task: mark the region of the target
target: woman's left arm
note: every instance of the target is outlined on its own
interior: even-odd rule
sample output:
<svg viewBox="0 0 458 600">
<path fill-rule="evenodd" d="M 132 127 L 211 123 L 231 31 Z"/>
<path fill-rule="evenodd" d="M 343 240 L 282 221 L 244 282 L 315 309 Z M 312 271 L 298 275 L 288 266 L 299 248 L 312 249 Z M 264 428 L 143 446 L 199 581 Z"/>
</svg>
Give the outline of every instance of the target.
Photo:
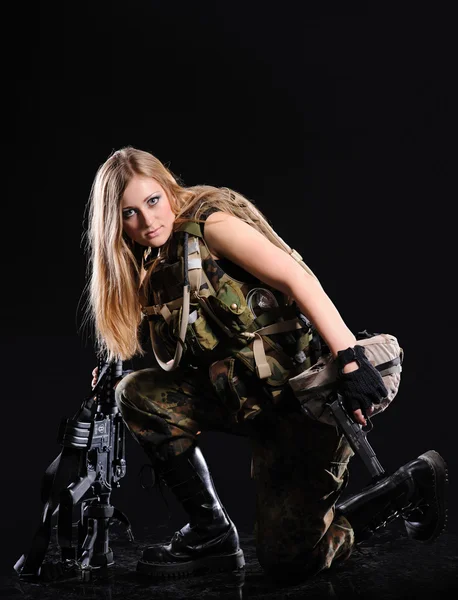
<svg viewBox="0 0 458 600">
<path fill-rule="evenodd" d="M 346 325 L 337 309 L 316 278 L 309 274 L 286 252 L 272 243 L 254 228 L 228 213 L 216 212 L 207 217 L 205 229 L 205 238 L 211 252 L 219 257 L 224 257 L 237 264 L 260 280 L 294 299 L 305 316 L 311 321 L 327 344 L 335 358 L 339 351 L 355 347 L 356 338 Z M 380 375 L 368 363 L 358 377 L 367 380 L 367 370 L 369 370 L 369 388 L 357 382 L 357 388 L 364 394 L 372 391 L 373 402 L 377 402 L 386 392 Z M 365 414 L 370 415 L 373 411 L 370 400 L 353 403 L 353 414 L 356 421 L 364 427 L 367 423 L 361 407 L 365 405 Z M 359 368 L 357 361 L 351 361 L 344 366 L 342 370 L 346 377 L 352 377 Z"/>
<path fill-rule="evenodd" d="M 221 257 L 226 257 L 246 270 L 262 281 L 293 298 L 303 313 L 313 324 L 326 342 L 335 357 L 340 350 L 356 345 L 356 338 L 346 325 L 337 309 L 316 278 L 309 274 L 289 255 L 271 242 L 255 229 L 232 215 L 222 212 L 215 212 L 207 218 L 205 229 L 205 239 L 211 251 Z M 357 367 L 357 363 L 349 363 L 344 372 L 348 372 Z"/>
</svg>

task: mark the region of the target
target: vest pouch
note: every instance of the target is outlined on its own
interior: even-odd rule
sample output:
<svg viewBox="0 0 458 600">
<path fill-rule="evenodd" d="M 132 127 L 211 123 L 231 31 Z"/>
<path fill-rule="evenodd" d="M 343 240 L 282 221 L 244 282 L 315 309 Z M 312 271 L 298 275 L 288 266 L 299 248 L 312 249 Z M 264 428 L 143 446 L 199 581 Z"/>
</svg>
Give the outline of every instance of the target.
<svg viewBox="0 0 458 600">
<path fill-rule="evenodd" d="M 219 341 L 212 328 L 205 314 L 201 308 L 198 308 L 190 313 L 188 329 L 190 335 L 196 342 L 198 346 L 202 351 L 213 350 L 218 345 Z M 194 348 L 194 343 L 191 347 Z"/>
<path fill-rule="evenodd" d="M 249 309 L 246 301 L 241 289 L 235 282 L 229 280 L 222 284 L 215 296 L 208 296 L 207 302 L 218 318 L 234 333 L 240 333 L 245 331 L 250 328 L 254 321 L 254 316 Z"/>
<path fill-rule="evenodd" d="M 183 262 L 181 258 L 180 260 L 171 264 L 164 264 L 159 267 L 149 276 L 148 287 L 151 291 L 148 298 L 149 304 L 157 304 L 161 305 L 182 297 L 183 293 Z"/>
<path fill-rule="evenodd" d="M 248 421 L 255 418 L 262 411 L 261 402 L 257 394 L 250 392 L 245 379 L 246 375 L 245 370 L 235 358 L 231 357 L 227 357 L 211 364 L 209 368 L 209 375 L 211 384 L 218 398 L 229 413 L 235 417 L 238 423 Z"/>
<path fill-rule="evenodd" d="M 292 373 L 293 363 L 285 354 L 277 349 L 272 342 L 264 338 L 264 344 L 266 360 L 271 370 L 271 376 L 264 380 L 267 385 L 275 387 L 281 386 L 287 383 Z M 237 353 L 237 357 L 252 371 L 255 372 L 255 363 L 253 349 L 252 351 L 253 341 L 249 345 L 243 348 Z"/>
<path fill-rule="evenodd" d="M 246 389 L 242 381 L 236 373 L 236 359 L 229 357 L 212 363 L 209 368 L 209 375 L 210 381 L 218 397 L 227 409 L 233 414 L 238 412 L 246 400 L 247 394 Z"/>
</svg>

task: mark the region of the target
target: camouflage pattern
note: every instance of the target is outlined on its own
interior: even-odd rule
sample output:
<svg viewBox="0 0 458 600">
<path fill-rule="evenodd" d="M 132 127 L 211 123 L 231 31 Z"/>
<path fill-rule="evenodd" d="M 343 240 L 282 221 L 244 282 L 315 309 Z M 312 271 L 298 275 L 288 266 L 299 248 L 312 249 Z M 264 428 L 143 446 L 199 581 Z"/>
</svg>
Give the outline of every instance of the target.
<svg viewBox="0 0 458 600">
<path fill-rule="evenodd" d="M 214 395 L 207 378 L 202 378 L 199 370 L 187 370 L 181 369 L 168 373 L 159 368 L 151 368 L 133 372 L 122 379 L 116 388 L 116 401 L 124 420 L 133 436 L 141 446 L 148 450 L 148 455 L 158 455 L 164 460 L 171 456 L 179 455 L 196 442 L 197 436 L 203 430 L 218 430 L 230 432 L 231 426 L 235 421 L 235 417 L 231 417 L 227 408 Z"/>
<path fill-rule="evenodd" d="M 273 291 L 279 307 L 255 316 L 247 305 L 246 296 L 254 285 L 236 281 L 226 274 L 212 258 L 203 239 L 199 239 L 204 274 L 197 299 L 191 299 L 190 313 L 195 317 L 188 327 L 183 358 L 179 368 L 168 373 L 158 368 L 141 370 L 126 376 L 116 388 L 117 404 L 131 433 L 154 461 L 178 455 L 197 442 L 200 431 L 219 431 L 248 436 L 252 444 L 252 474 L 256 489 L 256 519 L 255 532 L 258 558 L 262 566 L 270 572 L 307 571 L 311 574 L 329 567 L 334 560 L 349 557 L 354 540 L 352 528 L 344 518 L 335 518 L 334 506 L 347 481 L 347 467 L 352 451 L 335 428 L 310 419 L 303 411 L 287 382 L 297 367 L 292 357 L 299 349 L 307 352 L 310 334 L 306 331 L 263 337 L 266 357 L 272 371 L 271 377 L 262 381 L 256 376 L 252 345 L 241 333 L 255 330 L 284 318 L 292 318 L 297 311 L 280 292 L 258 281 L 257 285 Z M 167 272 L 168 287 L 164 285 L 160 270 L 154 274 L 155 293 L 148 300 L 150 304 L 174 300 L 179 291 L 177 276 L 181 267 L 182 250 L 179 245 L 171 258 L 180 264 Z M 178 309 L 173 311 L 168 325 L 160 316 L 150 318 L 150 324 L 174 352 L 179 314 Z M 208 306 L 217 320 L 208 315 Z M 232 335 L 223 332 L 226 327 Z"/>
<path fill-rule="evenodd" d="M 308 570 L 312 574 L 329 567 L 334 559 L 343 559 L 350 555 L 354 539 L 352 528 L 344 518 L 334 519 L 334 505 L 347 482 L 347 465 L 353 451 L 335 429 L 312 420 L 303 413 L 288 386 L 265 391 L 259 380 L 248 370 L 243 371 L 235 359 L 231 357 L 212 364 L 209 378 L 206 372 L 198 369 L 181 369 L 168 373 L 158 369 L 146 369 L 132 373 L 125 377 L 116 388 L 117 402 L 128 428 L 153 461 L 162 460 L 181 453 L 198 441 L 198 434 L 203 431 L 221 431 L 250 437 L 252 445 L 252 474 L 256 490 L 256 515 L 255 534 L 258 559 L 265 570 L 280 573 Z M 281 392 L 282 401 L 272 406 L 270 396 L 272 392 Z"/>
<path fill-rule="evenodd" d="M 216 360 L 233 357 L 254 373 L 255 365 L 253 350 L 253 339 L 247 339 L 243 334 L 277 322 L 296 318 L 299 310 L 295 304 L 291 304 L 284 294 L 262 282 L 248 283 L 237 281 L 224 272 L 213 258 L 203 238 L 197 238 L 202 262 L 202 279 L 198 294 L 200 298 L 191 297 L 190 315 L 195 315 L 188 325 L 181 365 L 186 366 L 208 367 Z M 293 333 L 277 334 L 262 337 L 266 359 L 273 373 L 266 381 L 268 388 L 281 386 L 300 369 L 311 365 L 309 359 L 299 367 L 292 357 L 299 352 L 307 353 L 310 336 L 308 328 Z M 141 290 L 141 299 L 145 307 L 174 301 L 182 296 L 183 262 L 183 245 L 177 242 L 180 234 L 176 233 L 171 241 L 168 261 L 156 268 Z M 149 315 L 150 326 L 156 339 L 160 339 L 170 359 L 174 356 L 178 336 L 181 308 L 174 308 L 168 323 L 159 315 Z M 254 315 L 245 299 L 251 290 L 259 287 L 268 290 L 276 300 L 277 308 Z"/>
</svg>

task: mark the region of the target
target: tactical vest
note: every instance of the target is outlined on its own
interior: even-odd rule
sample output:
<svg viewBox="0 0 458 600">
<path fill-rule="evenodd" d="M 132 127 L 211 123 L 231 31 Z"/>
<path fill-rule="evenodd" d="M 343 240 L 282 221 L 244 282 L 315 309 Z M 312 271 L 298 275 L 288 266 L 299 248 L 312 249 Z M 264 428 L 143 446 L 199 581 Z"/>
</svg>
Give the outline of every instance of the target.
<svg viewBox="0 0 458 600">
<path fill-rule="evenodd" d="M 300 312 L 295 302 L 277 290 L 260 281 L 249 283 L 238 281 L 223 271 L 212 257 L 203 237 L 200 223 L 186 222 L 181 225 L 173 235 L 170 243 L 168 259 L 160 262 L 145 280 L 140 291 L 141 309 L 148 320 L 152 347 L 159 365 L 165 370 L 174 370 L 178 364 L 205 367 L 223 358 L 234 357 L 268 384 L 276 386 L 286 383 L 290 377 L 311 366 L 311 360 L 308 351 L 312 335 L 310 324 Z"/>
</svg>

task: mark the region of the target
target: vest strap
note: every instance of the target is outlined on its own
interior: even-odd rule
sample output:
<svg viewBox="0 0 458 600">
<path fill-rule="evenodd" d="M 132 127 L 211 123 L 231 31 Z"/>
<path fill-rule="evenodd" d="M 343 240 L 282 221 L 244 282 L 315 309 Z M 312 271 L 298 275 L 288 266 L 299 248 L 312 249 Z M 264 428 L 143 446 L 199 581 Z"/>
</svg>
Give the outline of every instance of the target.
<svg viewBox="0 0 458 600">
<path fill-rule="evenodd" d="M 190 237 L 188 240 L 188 261 L 187 266 L 190 289 L 190 293 L 198 292 L 200 289 L 202 281 L 202 264 L 199 241 L 197 237 Z"/>
<path fill-rule="evenodd" d="M 176 369 L 180 362 L 184 347 L 186 332 L 189 318 L 190 298 L 189 286 L 187 284 L 183 289 L 182 310 L 179 334 L 174 356 L 171 360 L 164 360 L 164 356 L 163 349 L 157 339 L 154 331 L 154 327 L 150 325 L 150 333 L 152 349 L 159 366 L 166 371 L 172 371 Z"/>
<path fill-rule="evenodd" d="M 165 316 L 161 313 L 165 306 L 170 313 L 177 309 L 181 307 L 183 303 L 183 298 L 177 298 L 177 299 L 161 305 L 143 306 L 142 311 L 146 316 L 156 315 L 156 316 L 160 315 Z"/>
<path fill-rule="evenodd" d="M 403 354 L 401 350 L 401 355 L 392 359 L 392 360 L 386 362 L 380 365 L 377 365 L 377 369 L 379 370 L 381 376 L 383 377 L 397 372 L 400 373 L 402 372 L 402 366 L 401 366 Z"/>
<path fill-rule="evenodd" d="M 204 275 L 202 265 L 199 238 L 205 243 L 201 230 L 200 224 L 188 221 L 180 225 L 176 231 L 185 231 L 185 242 L 187 246 L 187 259 L 184 266 L 190 284 L 184 286 L 183 297 L 160 305 L 145 306 L 141 309 L 146 316 L 161 315 L 168 324 L 173 311 L 182 307 L 180 330 L 174 357 L 171 357 L 159 340 L 155 339 L 154 327 L 150 325 L 150 335 L 154 354 L 160 367 L 166 371 L 171 371 L 178 367 L 184 347 L 186 332 L 189 322 L 190 296 L 194 298 L 207 313 L 229 337 L 234 337 L 234 333 L 224 324 L 220 321 L 206 301 L 199 293 Z M 253 353 L 255 365 L 255 372 L 260 379 L 266 379 L 273 375 L 266 356 L 262 336 L 274 335 L 304 328 L 304 324 L 298 317 L 286 321 L 282 321 L 265 326 L 252 332 L 244 332 L 240 335 L 253 340 Z M 295 260 L 301 262 L 301 256 L 294 250 L 289 250 Z M 169 359 L 165 359 L 167 354 Z"/>
<path fill-rule="evenodd" d="M 201 283 L 202 264 L 200 254 L 200 246 L 197 237 L 202 237 L 199 223 L 185 222 L 177 230 L 185 232 L 184 273 L 184 278 L 185 284 L 183 288 L 183 297 L 159 306 L 146 307 L 143 309 L 146 314 L 159 314 L 169 323 L 171 319 L 172 310 L 181 307 L 181 318 L 179 328 L 179 332 L 174 357 L 170 360 L 165 360 L 164 349 L 156 338 L 154 327 L 150 325 L 150 335 L 153 352 L 158 363 L 161 368 L 166 371 L 173 371 L 178 367 L 184 350 L 186 334 L 189 321 L 190 309 L 190 294 L 199 290 Z M 148 313 L 148 309 L 152 311 Z"/>
<path fill-rule="evenodd" d="M 202 266 L 202 262 L 200 258 L 190 258 L 188 262 L 188 270 L 200 269 Z"/>
<path fill-rule="evenodd" d="M 203 237 L 200 223 L 195 222 L 191 221 L 186 221 L 178 226 L 176 230 L 177 231 L 183 231 L 188 233 L 189 235 L 201 238 Z"/>
<path fill-rule="evenodd" d="M 259 379 L 266 379 L 272 375 L 272 372 L 270 366 L 267 361 L 264 348 L 264 344 L 262 338 L 259 334 L 253 334 L 256 336 L 253 345 L 253 352 L 255 363 L 255 370 L 257 375 Z"/>
<path fill-rule="evenodd" d="M 253 332 L 243 332 L 242 335 L 248 338 L 254 338 L 253 347 L 253 353 L 255 364 L 255 369 L 257 376 L 261 379 L 265 379 L 271 376 L 272 372 L 266 358 L 263 341 L 261 336 L 265 335 L 269 335 L 291 331 L 304 328 L 304 323 L 298 319 L 294 319 L 281 322 L 266 326 Z"/>
<path fill-rule="evenodd" d="M 253 332 L 262 335 L 270 335 L 279 333 L 283 333 L 299 329 L 303 329 L 305 325 L 300 319 L 297 318 L 286 321 L 283 321 L 266 326 Z"/>
<path fill-rule="evenodd" d="M 200 255 L 200 251 L 199 242 L 198 238 L 193 236 L 193 237 L 189 238 L 188 245 L 188 254 L 191 255 L 196 253 L 196 254 Z"/>
<path fill-rule="evenodd" d="M 160 313 L 163 317 L 165 321 L 169 324 L 171 319 L 172 314 L 166 304 L 164 304 L 160 312 Z"/>
</svg>

